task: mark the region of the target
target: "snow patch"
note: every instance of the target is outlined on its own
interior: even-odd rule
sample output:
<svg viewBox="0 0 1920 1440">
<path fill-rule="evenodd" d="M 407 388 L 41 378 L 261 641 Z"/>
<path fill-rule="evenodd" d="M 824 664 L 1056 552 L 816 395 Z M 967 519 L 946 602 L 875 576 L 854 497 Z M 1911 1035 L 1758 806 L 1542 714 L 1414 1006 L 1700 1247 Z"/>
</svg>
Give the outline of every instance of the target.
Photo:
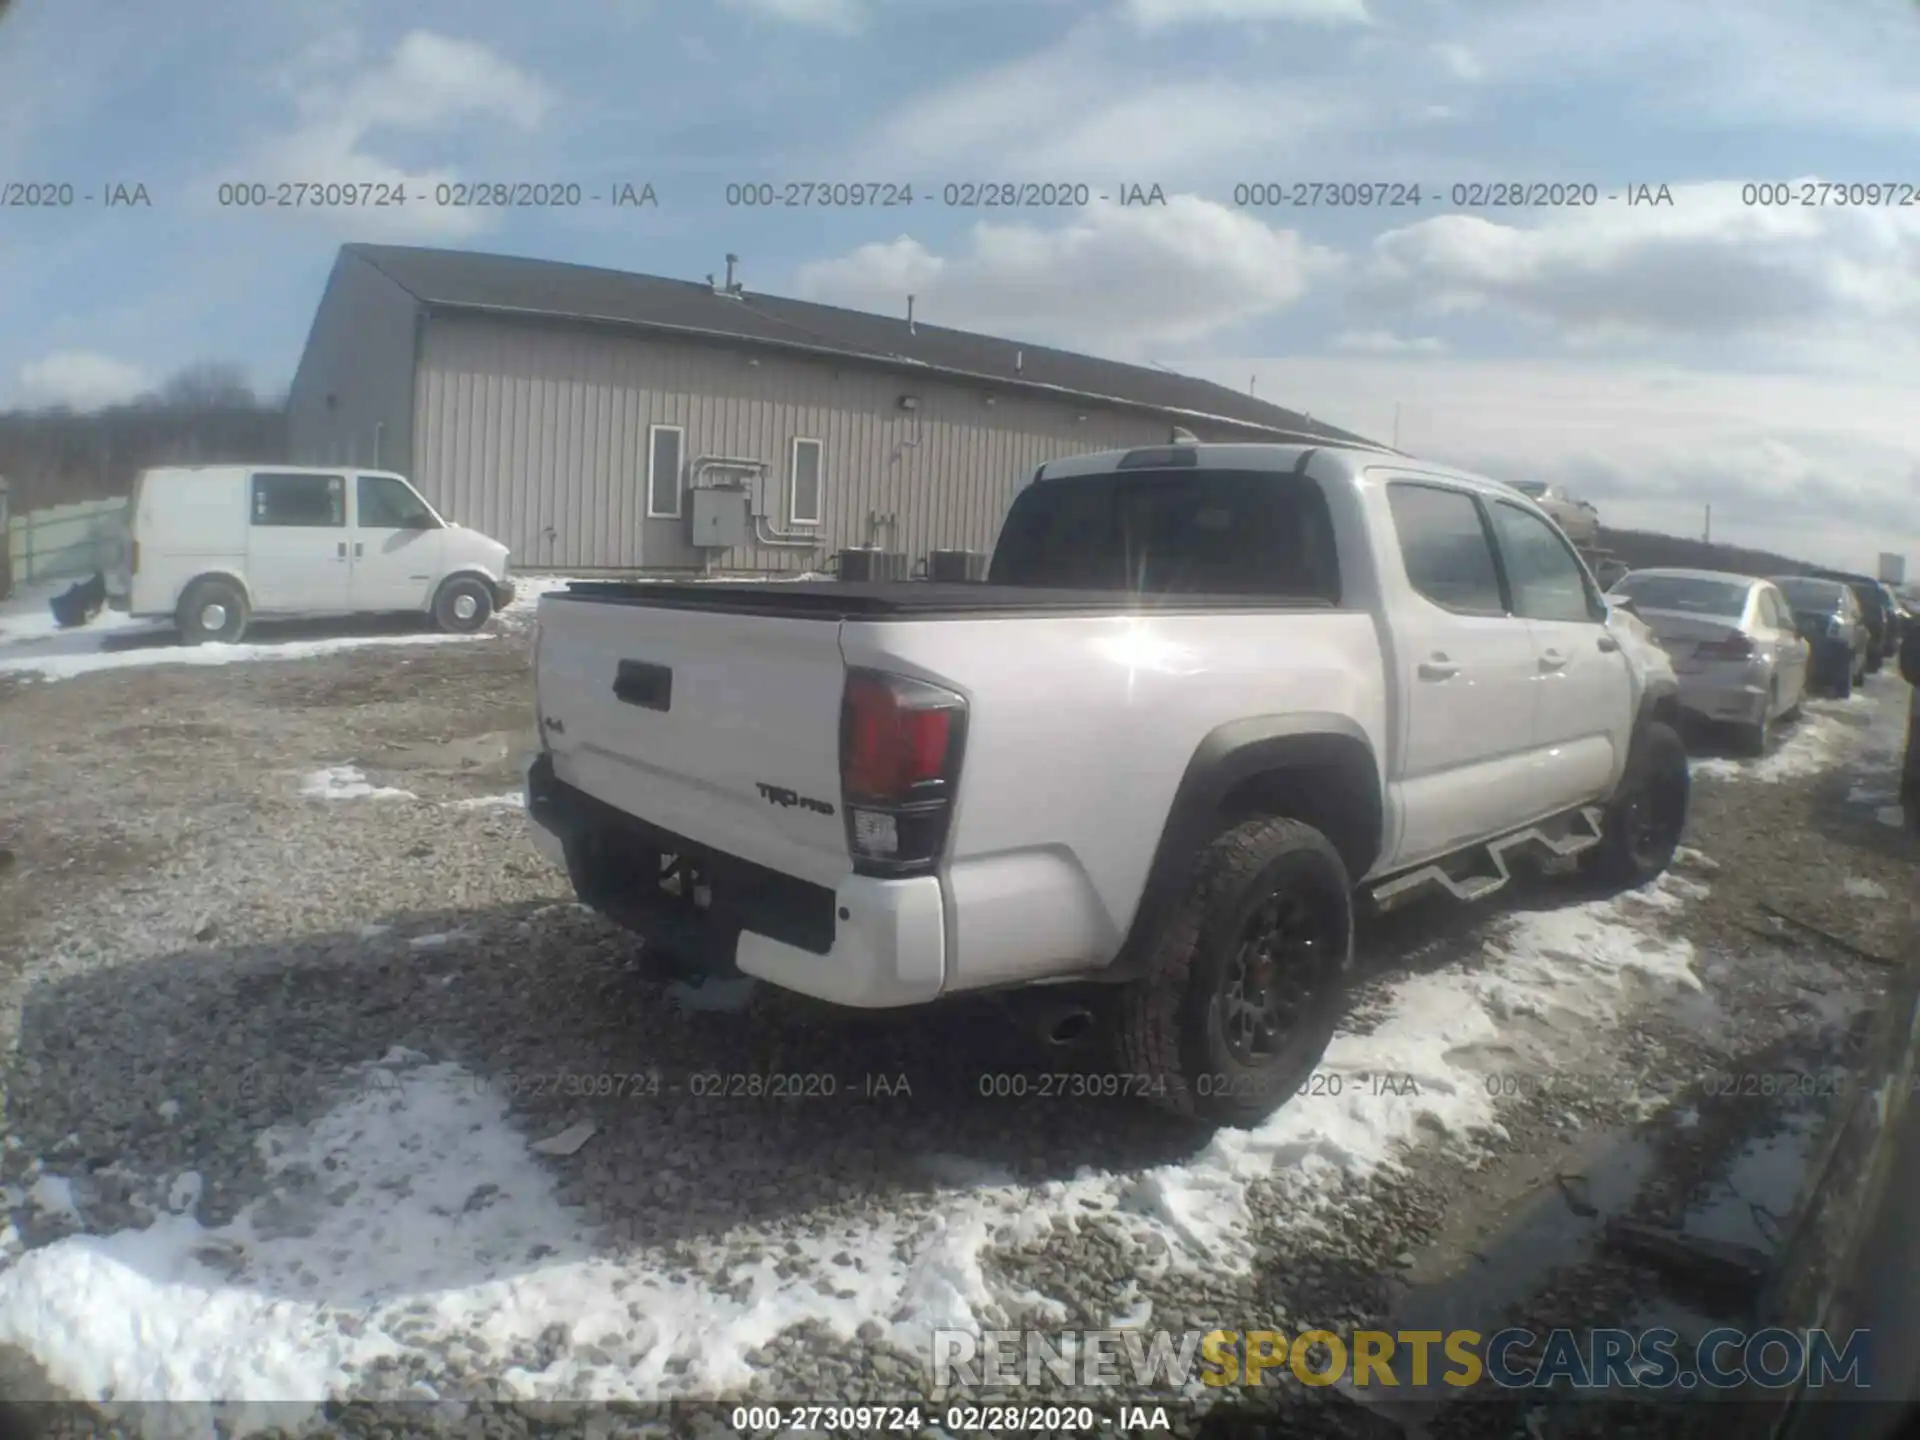
<svg viewBox="0 0 1920 1440">
<path fill-rule="evenodd" d="M 1832 767 L 1859 743 L 1857 732 L 1831 714 L 1808 710 L 1788 735 L 1767 756 L 1753 761 L 1719 757 L 1693 760 L 1690 766 L 1693 776 L 1720 779 L 1742 779 L 1776 783 L 1808 777 Z"/>
<path fill-rule="evenodd" d="M 351 1393 L 376 1359 L 418 1355 L 432 1367 L 439 1348 L 476 1336 L 489 1346 L 484 1364 L 528 1399 L 647 1400 L 722 1393 L 750 1382 L 753 1351 L 805 1320 L 855 1345 L 866 1321 L 908 1354 L 927 1355 L 935 1328 L 1002 1328 L 1016 1312 L 1047 1313 L 1053 1297 L 1000 1292 L 988 1278 L 987 1251 L 1093 1223 L 1120 1229 L 1162 1268 L 1245 1273 L 1255 1261 L 1249 1195 L 1257 1184 L 1279 1188 L 1296 1225 L 1330 1224 L 1329 1198 L 1346 1178 L 1401 1165 L 1407 1142 L 1435 1138 L 1469 1154 L 1494 1133 L 1499 1075 L 1565 1069 L 1628 1008 L 1699 988 L 1690 946 L 1654 934 L 1660 906 L 1697 898 L 1699 885 L 1671 876 L 1631 897 L 1509 917 L 1466 966 L 1401 980 L 1386 994 L 1369 1033 L 1336 1035 L 1309 1088 L 1256 1130 L 1220 1132 L 1190 1161 L 1139 1172 L 1084 1171 L 1070 1179 L 1023 1186 L 985 1159 L 955 1154 L 931 1163 L 938 1209 L 844 1219 L 804 1213 L 692 1243 L 694 1256 L 610 1241 L 560 1201 L 547 1150 L 577 1150 L 592 1133 L 584 1124 L 546 1140 L 518 1133 L 496 1085 L 412 1051 L 392 1050 L 315 1122 L 265 1131 L 258 1142 L 273 1188 L 224 1227 L 202 1227 L 191 1213 L 160 1214 L 144 1229 L 70 1236 L 20 1256 L 0 1274 L 0 1341 L 31 1350 L 59 1384 L 95 1399 L 300 1401 Z M 570 1338 L 543 1370 L 516 1363 L 555 1324 Z M 185 1199 L 184 1175 L 168 1199 Z"/>
<path fill-rule="evenodd" d="M 1873 899 L 1889 899 L 1889 891 L 1878 882 L 1866 878 L 1849 876 L 1844 882 L 1843 887 L 1845 894 L 1852 898 Z"/>
<path fill-rule="evenodd" d="M 524 792 L 516 790 L 502 794 L 462 799 L 451 803 L 453 808 L 462 809 L 491 809 L 495 808 L 522 809 L 525 803 Z"/>
<path fill-rule="evenodd" d="M 406 790 L 372 785 L 358 768 L 351 765 L 337 765 L 315 771 L 303 780 L 300 791 L 303 796 L 332 800 L 363 798 L 396 799 L 418 799 L 413 793 Z"/>
<path fill-rule="evenodd" d="M 0 673 L 20 673 L 51 682 L 102 671 L 162 666 L 222 666 L 248 662 L 297 660 L 367 648 L 462 643 L 492 638 L 487 634 L 463 635 L 420 633 L 374 636 L 347 636 L 277 643 L 206 644 L 191 646 L 163 643 L 166 628 L 152 630 L 154 642 L 123 649 L 102 648 L 113 634 L 126 635 L 126 629 L 99 631 L 90 626 L 71 632 L 62 632 L 46 641 L 0 644 Z"/>
</svg>

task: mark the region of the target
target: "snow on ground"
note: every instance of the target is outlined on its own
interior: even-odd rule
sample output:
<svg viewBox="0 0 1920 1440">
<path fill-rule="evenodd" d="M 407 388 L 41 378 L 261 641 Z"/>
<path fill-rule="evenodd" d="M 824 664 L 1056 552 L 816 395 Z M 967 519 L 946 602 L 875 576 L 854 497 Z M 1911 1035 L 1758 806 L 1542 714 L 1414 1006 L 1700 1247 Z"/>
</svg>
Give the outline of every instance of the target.
<svg viewBox="0 0 1920 1440">
<path fill-rule="evenodd" d="M 15 645 L 58 637 L 64 638 L 76 632 L 63 631 L 56 625 L 49 607 L 52 599 L 72 586 L 71 579 L 22 585 L 13 596 L 0 603 L 0 655 L 4 655 Z M 124 632 L 139 633 L 160 628 L 148 621 L 138 621 L 121 613 L 104 609 L 85 630 L 98 633 Z"/>
<path fill-rule="evenodd" d="M 305 796 L 330 800 L 362 798 L 418 799 L 413 793 L 402 789 L 372 785 L 357 767 L 350 765 L 335 765 L 314 772 L 303 780 L 299 793 Z"/>
<path fill-rule="evenodd" d="M 218 666 L 265 660 L 295 660 L 361 648 L 468 642 L 488 637 L 431 633 L 404 633 L 389 635 L 349 635 L 318 639 L 182 646 L 170 639 L 171 626 L 104 610 L 86 625 L 63 631 L 54 624 L 47 602 L 71 582 L 25 587 L 0 607 L 0 673 L 19 673 L 52 682 L 98 671 L 170 665 Z"/>
<path fill-rule="evenodd" d="M 1695 778 L 1709 776 L 1718 779 L 1749 779 L 1771 784 L 1801 778 L 1831 767 L 1859 744 L 1858 732 L 1837 717 L 1842 708 L 1867 708 L 1873 704 L 1871 697 L 1860 693 L 1854 699 L 1817 710 L 1809 706 L 1795 725 L 1784 734 L 1770 754 L 1759 760 L 1717 757 L 1692 760 L 1691 769 Z"/>
<path fill-rule="evenodd" d="M 708 1243 L 693 1266 L 653 1251 L 609 1253 L 557 1198 L 551 1171 L 489 1085 L 455 1066 L 397 1050 L 341 1091 L 336 1108 L 309 1126 L 262 1133 L 258 1144 L 278 1187 L 225 1226 L 207 1229 L 185 1214 L 159 1214 L 146 1229 L 71 1236 L 21 1256 L 0 1275 L 0 1340 L 30 1348 L 64 1386 L 117 1401 L 297 1400 L 350 1391 L 369 1362 L 418 1350 L 462 1357 L 489 1371 L 558 1322 L 573 1339 L 546 1370 L 507 1369 L 505 1378 L 530 1399 L 607 1399 L 710 1395 L 747 1382 L 750 1351 L 808 1318 L 854 1342 L 862 1322 L 878 1322 L 907 1352 L 927 1355 L 933 1328 L 985 1326 L 1010 1313 L 981 1264 L 987 1250 L 1097 1218 L 1166 1242 L 1167 1265 L 1242 1273 L 1252 1261 L 1249 1186 L 1264 1179 L 1287 1188 L 1304 1225 L 1336 1181 L 1395 1163 L 1403 1143 L 1438 1132 L 1468 1150 L 1495 1115 L 1494 1073 L 1576 1045 L 1658 985 L 1697 988 L 1687 945 L 1655 938 L 1650 921 L 1701 890 L 1676 875 L 1638 897 L 1512 917 L 1475 966 L 1403 980 L 1368 1034 L 1340 1034 L 1318 1069 L 1331 1079 L 1253 1131 L 1223 1131 L 1191 1162 L 1138 1173 L 1092 1173 L 1036 1187 L 1017 1185 L 970 1156 L 941 1157 L 945 1193 L 937 1213 L 824 1226 L 804 1215 L 764 1232 L 737 1231 Z M 726 1290 L 687 1276 L 728 1273 Z M 476 1359 L 466 1342 L 478 1335 L 491 1349 Z"/>
<path fill-rule="evenodd" d="M 464 809 L 515 809 L 524 808 L 525 796 L 523 791 L 517 790 L 501 794 L 469 798 L 452 802 L 453 808 Z"/>
</svg>

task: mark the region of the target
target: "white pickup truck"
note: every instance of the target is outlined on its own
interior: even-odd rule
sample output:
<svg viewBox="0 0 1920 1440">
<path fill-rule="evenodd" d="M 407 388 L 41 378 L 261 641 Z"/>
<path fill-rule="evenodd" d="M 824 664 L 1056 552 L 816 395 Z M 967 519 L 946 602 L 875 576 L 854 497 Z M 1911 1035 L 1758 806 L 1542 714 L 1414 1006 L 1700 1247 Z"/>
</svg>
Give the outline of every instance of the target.
<svg viewBox="0 0 1920 1440">
<path fill-rule="evenodd" d="M 1129 1086 L 1211 1124 L 1254 1124 L 1293 1094 L 1332 1036 L 1352 970 L 1354 913 L 1434 889 L 1473 899 L 1500 888 L 1526 854 L 1572 857 L 1622 887 L 1646 883 L 1667 867 L 1684 827 L 1689 787 L 1671 668 L 1626 615 L 1614 615 L 1564 535 L 1519 493 L 1497 482 L 1358 447 L 1192 443 L 1050 461 L 1011 504 L 984 583 L 577 583 L 541 598 L 535 667 L 541 751 L 528 768 L 528 809 L 543 852 L 568 869 L 579 898 L 703 973 L 741 973 L 846 1007 L 906 1007 L 965 993 L 1062 984 L 1092 998 L 1072 1021 L 1106 1012 Z"/>
</svg>

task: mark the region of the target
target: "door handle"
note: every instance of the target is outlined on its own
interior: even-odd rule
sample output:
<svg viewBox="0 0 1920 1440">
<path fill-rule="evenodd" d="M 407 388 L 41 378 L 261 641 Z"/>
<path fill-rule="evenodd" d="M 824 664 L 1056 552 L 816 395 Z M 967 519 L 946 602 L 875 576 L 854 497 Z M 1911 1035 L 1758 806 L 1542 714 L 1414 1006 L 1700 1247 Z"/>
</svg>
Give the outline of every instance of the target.
<svg viewBox="0 0 1920 1440">
<path fill-rule="evenodd" d="M 1603 635 L 1597 639 L 1597 648 L 1604 653 L 1613 653 L 1619 651 L 1620 647 L 1619 642 L 1613 636 Z"/>
<path fill-rule="evenodd" d="M 1448 660 L 1445 656 L 1436 656 L 1431 659 L 1420 663 L 1416 669 L 1420 678 L 1428 680 L 1445 680 L 1457 675 L 1459 668 L 1457 664 Z"/>
<path fill-rule="evenodd" d="M 1539 669 L 1543 672 L 1556 672 L 1562 669 L 1567 665 L 1569 656 L 1561 652 L 1549 650 L 1542 653 L 1539 658 Z"/>
<path fill-rule="evenodd" d="M 337 558 L 346 559 L 347 551 L 347 546 L 345 541 L 337 543 Z"/>
</svg>

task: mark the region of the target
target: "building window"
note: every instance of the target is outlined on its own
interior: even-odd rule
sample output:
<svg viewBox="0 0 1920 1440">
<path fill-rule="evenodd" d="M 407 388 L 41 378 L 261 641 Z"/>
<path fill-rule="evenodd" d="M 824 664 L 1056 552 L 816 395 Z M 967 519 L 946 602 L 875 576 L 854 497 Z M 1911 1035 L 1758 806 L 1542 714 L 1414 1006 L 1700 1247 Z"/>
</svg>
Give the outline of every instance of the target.
<svg viewBox="0 0 1920 1440">
<path fill-rule="evenodd" d="M 649 465 L 647 481 L 647 518 L 679 519 L 681 515 L 681 504 L 684 431 L 681 427 L 662 425 L 649 426 Z"/>
<path fill-rule="evenodd" d="M 790 465 L 789 523 L 801 526 L 819 525 L 823 517 L 823 442 L 817 439 L 795 438 Z"/>
<path fill-rule="evenodd" d="M 338 528 L 346 525 L 344 476 L 301 473 L 255 473 L 252 478 L 252 524 L 262 526 L 305 528 Z"/>
</svg>

